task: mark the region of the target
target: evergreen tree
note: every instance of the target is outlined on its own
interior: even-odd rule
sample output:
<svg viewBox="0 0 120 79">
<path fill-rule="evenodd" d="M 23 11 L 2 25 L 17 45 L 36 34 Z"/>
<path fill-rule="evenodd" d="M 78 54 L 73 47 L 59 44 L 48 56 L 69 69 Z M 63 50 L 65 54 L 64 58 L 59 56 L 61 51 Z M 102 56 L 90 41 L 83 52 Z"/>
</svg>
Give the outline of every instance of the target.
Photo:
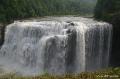
<svg viewBox="0 0 120 79">
<path fill-rule="evenodd" d="M 117 16 L 120 17 L 120 0 L 98 0 L 95 10 L 95 17 L 96 19 L 100 19 L 105 20 L 111 22 L 114 18 L 115 17 Z M 116 17 L 116 19 L 117 19 L 117 18 Z"/>
<path fill-rule="evenodd" d="M 19 19 L 31 17 L 41 16 L 54 15 L 64 15 L 68 14 L 69 16 L 69 14 L 73 15 L 75 14 L 79 14 L 84 13 L 82 14 L 88 13 L 92 13 L 95 2 L 93 2 L 94 4 L 91 4 L 87 2 L 84 1 L 86 0 L 0 0 L 0 22 L 7 21 L 7 22 L 12 21 L 16 19 Z"/>
</svg>

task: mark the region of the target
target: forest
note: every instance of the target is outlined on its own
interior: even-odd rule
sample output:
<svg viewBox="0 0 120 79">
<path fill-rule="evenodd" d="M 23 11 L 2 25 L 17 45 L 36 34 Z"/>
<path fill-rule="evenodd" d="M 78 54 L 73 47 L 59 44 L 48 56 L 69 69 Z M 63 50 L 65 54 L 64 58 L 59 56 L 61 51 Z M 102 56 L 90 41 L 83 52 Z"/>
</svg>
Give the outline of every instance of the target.
<svg viewBox="0 0 120 79">
<path fill-rule="evenodd" d="M 94 15 L 96 19 L 99 19 L 107 21 L 113 23 L 113 22 L 120 23 L 118 22 L 120 19 L 120 0 L 98 0 L 95 10 L 95 15 Z"/>
<path fill-rule="evenodd" d="M 6 22 L 11 21 L 15 19 L 19 19 L 33 17 L 43 16 L 58 15 L 72 15 L 79 14 L 77 15 L 85 14 L 89 14 L 93 12 L 93 9 L 95 5 L 96 1 L 96 0 L 89 1 L 85 0 L 0 0 L 0 21 L 2 22 Z"/>
</svg>

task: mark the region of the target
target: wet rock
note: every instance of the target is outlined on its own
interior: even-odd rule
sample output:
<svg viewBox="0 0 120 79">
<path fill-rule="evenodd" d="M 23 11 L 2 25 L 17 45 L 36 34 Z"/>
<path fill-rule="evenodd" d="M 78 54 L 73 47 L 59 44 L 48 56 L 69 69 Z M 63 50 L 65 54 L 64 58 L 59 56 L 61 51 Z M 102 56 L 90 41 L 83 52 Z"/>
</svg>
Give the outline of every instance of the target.
<svg viewBox="0 0 120 79">
<path fill-rule="evenodd" d="M 3 24 L 0 24 L 0 48 L 3 43 L 4 41 L 4 39 L 5 27 Z"/>
<path fill-rule="evenodd" d="M 71 21 L 67 21 L 68 24 L 69 22 L 69 26 L 74 26 L 75 24 Z"/>
</svg>

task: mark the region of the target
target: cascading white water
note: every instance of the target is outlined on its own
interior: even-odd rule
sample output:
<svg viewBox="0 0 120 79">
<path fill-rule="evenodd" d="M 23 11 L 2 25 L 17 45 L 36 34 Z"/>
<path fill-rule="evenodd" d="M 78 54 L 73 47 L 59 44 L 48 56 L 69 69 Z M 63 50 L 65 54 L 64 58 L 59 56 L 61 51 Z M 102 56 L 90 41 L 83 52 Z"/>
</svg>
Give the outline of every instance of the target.
<svg viewBox="0 0 120 79">
<path fill-rule="evenodd" d="M 4 66 L 4 68 L 8 68 L 10 70 L 21 73 L 25 75 L 30 74 L 42 74 L 48 72 L 46 73 L 56 74 L 73 73 L 78 73 L 84 71 L 90 71 L 108 67 L 110 49 L 110 45 L 112 30 L 112 26 L 109 24 L 102 22 L 98 22 L 94 21 L 91 19 L 82 18 L 78 17 L 59 17 L 59 19 L 55 17 L 52 20 L 48 18 L 48 21 L 42 21 L 36 22 L 38 21 L 30 22 L 16 22 L 7 26 L 5 36 L 5 40 L 3 45 L 0 51 L 0 64 Z"/>
</svg>

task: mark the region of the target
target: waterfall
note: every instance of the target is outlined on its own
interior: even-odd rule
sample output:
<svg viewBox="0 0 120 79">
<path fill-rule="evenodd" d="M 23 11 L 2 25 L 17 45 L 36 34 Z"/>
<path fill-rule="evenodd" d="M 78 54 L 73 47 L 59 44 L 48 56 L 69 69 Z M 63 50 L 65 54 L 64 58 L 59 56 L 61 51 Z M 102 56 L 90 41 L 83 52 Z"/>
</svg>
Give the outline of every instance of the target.
<svg viewBox="0 0 120 79">
<path fill-rule="evenodd" d="M 11 24 L 7 26 L 5 34 L 5 40 L 3 45 L 1 49 L 0 50 L 0 65 L 3 65 L 5 69 L 11 70 L 17 72 L 24 74 L 42 74 L 47 73 L 54 74 L 75 73 L 79 73 L 85 71 L 92 71 L 108 67 L 109 61 L 110 49 L 111 45 L 112 27 L 110 24 L 103 22 L 98 22 L 91 19 L 84 18 L 78 17 L 60 17 L 58 18 L 54 17 L 51 21 L 51 17 L 45 21 L 45 19 L 37 21 L 36 20 L 32 21 L 28 21 L 20 22 L 18 21 Z"/>
</svg>

